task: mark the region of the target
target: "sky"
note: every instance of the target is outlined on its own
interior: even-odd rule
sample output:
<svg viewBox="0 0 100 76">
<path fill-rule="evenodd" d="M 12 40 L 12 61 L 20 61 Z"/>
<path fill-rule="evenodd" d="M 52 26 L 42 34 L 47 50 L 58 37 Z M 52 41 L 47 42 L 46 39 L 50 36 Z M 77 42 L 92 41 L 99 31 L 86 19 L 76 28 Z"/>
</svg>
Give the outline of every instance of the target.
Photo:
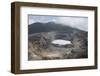
<svg viewBox="0 0 100 76">
<path fill-rule="evenodd" d="M 28 16 L 29 24 L 28 22 L 29 25 L 36 22 L 46 23 L 49 22 L 53 22 L 62 24 L 76 28 L 80 29 L 81 30 L 88 31 L 88 17 L 84 17 L 72 16 L 51 16 L 37 15 L 30 15 Z"/>
</svg>

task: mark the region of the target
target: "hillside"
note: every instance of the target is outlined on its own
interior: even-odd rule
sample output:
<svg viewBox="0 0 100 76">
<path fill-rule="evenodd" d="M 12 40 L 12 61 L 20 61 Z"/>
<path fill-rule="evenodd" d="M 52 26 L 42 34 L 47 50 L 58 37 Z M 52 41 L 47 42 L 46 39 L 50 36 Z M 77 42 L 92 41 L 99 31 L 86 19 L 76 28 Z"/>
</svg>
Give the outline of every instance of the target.
<svg viewBox="0 0 100 76">
<path fill-rule="evenodd" d="M 58 24 L 53 22 L 43 23 L 38 22 L 28 25 L 28 34 L 38 33 L 41 32 L 45 32 L 58 31 L 65 31 L 69 33 L 71 33 L 75 31 L 81 31 L 79 29 L 73 28 L 69 26 L 61 24 Z"/>
</svg>

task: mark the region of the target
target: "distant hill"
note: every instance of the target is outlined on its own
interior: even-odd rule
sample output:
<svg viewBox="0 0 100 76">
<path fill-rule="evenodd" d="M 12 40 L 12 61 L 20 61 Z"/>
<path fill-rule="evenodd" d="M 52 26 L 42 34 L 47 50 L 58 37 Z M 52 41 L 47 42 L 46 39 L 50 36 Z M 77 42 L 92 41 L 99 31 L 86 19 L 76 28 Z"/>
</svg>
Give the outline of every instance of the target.
<svg viewBox="0 0 100 76">
<path fill-rule="evenodd" d="M 43 23 L 37 22 L 29 25 L 28 26 L 28 34 L 38 33 L 41 32 L 45 32 L 58 31 L 66 31 L 67 33 L 71 33 L 77 31 L 82 31 L 80 30 L 66 25 L 60 24 L 58 24 L 54 22 Z"/>
</svg>

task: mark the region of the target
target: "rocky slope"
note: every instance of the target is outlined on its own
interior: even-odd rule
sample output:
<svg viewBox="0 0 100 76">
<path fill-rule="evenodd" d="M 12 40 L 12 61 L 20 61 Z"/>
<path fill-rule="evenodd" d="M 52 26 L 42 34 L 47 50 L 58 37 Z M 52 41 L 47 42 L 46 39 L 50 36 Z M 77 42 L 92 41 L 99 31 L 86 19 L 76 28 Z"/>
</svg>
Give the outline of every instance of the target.
<svg viewBox="0 0 100 76">
<path fill-rule="evenodd" d="M 41 23 L 34 23 L 36 24 L 29 25 L 29 32 L 28 41 L 29 39 L 28 48 L 28 59 L 31 60 L 43 60 L 58 59 L 65 59 L 86 58 L 88 57 L 88 39 L 87 41 L 88 33 L 86 31 L 78 30 L 78 29 L 67 26 L 64 26 L 60 24 L 51 23 L 47 23 L 44 25 L 43 23 L 41 26 Z M 51 44 L 52 41 L 57 39 L 60 39 L 67 40 L 71 41 L 72 45 L 71 47 L 65 47 L 67 46 L 61 47 L 57 47 Z M 37 31 L 36 29 L 37 27 Z M 50 25 L 52 26 L 49 26 Z"/>
</svg>

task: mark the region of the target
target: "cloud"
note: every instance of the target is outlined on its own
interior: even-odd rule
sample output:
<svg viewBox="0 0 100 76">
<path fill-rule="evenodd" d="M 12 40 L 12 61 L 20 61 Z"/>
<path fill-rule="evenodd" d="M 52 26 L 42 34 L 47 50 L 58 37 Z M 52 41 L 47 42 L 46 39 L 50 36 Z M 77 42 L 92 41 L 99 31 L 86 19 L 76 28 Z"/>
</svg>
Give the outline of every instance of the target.
<svg viewBox="0 0 100 76">
<path fill-rule="evenodd" d="M 87 31 L 88 29 L 88 18 L 86 17 L 59 17 L 58 20 L 59 23 L 73 27 L 83 30 Z"/>
<path fill-rule="evenodd" d="M 58 22 L 57 19 L 59 17 L 51 16 L 45 16 L 39 15 L 41 16 L 29 16 L 29 23 L 27 24 L 31 24 L 37 22 L 47 23 L 48 22 Z"/>
<path fill-rule="evenodd" d="M 62 17 L 56 16 L 40 16 L 42 15 L 38 16 L 40 15 L 36 16 L 37 15 L 33 16 L 29 16 L 29 24 L 31 24 L 37 22 L 47 23 L 48 22 L 53 22 L 62 24 L 70 26 L 75 28 L 79 28 L 78 29 L 87 31 L 88 29 L 88 17 L 82 17 L 68 16 L 64 17 L 60 16 Z"/>
</svg>

